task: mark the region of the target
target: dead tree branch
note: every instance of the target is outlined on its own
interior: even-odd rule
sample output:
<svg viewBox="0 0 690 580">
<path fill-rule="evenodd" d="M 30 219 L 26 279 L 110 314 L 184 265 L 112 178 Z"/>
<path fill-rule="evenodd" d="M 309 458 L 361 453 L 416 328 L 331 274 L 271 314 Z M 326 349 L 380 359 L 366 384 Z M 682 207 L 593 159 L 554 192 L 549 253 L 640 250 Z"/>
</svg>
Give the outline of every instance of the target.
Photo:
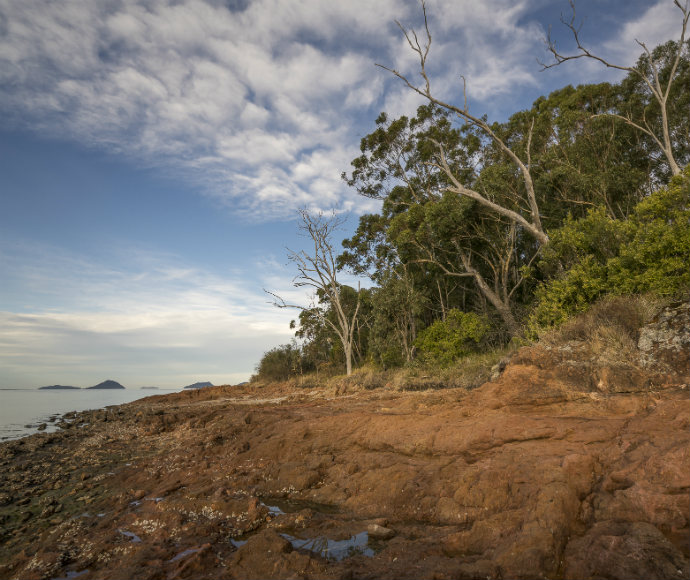
<svg viewBox="0 0 690 580">
<path fill-rule="evenodd" d="M 626 72 L 636 76 L 645 84 L 660 107 L 661 117 L 661 136 L 654 132 L 645 119 L 640 123 L 634 121 L 630 116 L 613 113 L 603 113 L 594 116 L 609 116 L 619 119 L 652 138 L 667 159 L 672 175 L 677 175 L 682 171 L 674 156 L 669 126 L 668 111 L 668 101 L 670 92 L 673 85 L 684 48 L 685 41 L 690 13 L 690 0 L 686 0 L 684 5 L 678 0 L 674 0 L 674 4 L 680 9 L 682 16 L 681 33 L 673 59 L 669 76 L 665 86 L 660 79 L 659 70 L 659 63 L 655 61 L 651 52 L 645 43 L 635 39 L 648 58 L 651 79 L 644 69 L 618 65 L 594 53 L 583 44 L 580 37 L 581 26 L 576 24 L 575 0 L 569 0 L 571 8 L 571 18 L 567 22 L 562 16 L 561 21 L 571 32 L 577 47 L 578 52 L 570 55 L 563 54 L 558 49 L 550 33 L 547 39 L 547 47 L 555 60 L 551 64 L 540 63 L 544 70 L 558 66 L 568 61 L 586 58 L 596 61 L 607 67 Z"/>
</svg>

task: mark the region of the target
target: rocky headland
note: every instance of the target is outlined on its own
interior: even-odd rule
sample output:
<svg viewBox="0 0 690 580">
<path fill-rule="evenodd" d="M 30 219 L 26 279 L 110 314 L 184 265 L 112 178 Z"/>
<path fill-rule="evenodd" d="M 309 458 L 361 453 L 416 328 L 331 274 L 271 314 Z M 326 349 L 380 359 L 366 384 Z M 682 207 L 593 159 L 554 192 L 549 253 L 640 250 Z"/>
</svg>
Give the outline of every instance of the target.
<svg viewBox="0 0 690 580">
<path fill-rule="evenodd" d="M 583 339 L 521 348 L 495 379 L 476 389 L 401 390 L 385 387 L 369 390 L 351 381 L 314 390 L 285 385 L 210 387 L 148 398 L 125 405 L 65 416 L 57 433 L 39 434 L 0 445 L 0 577 L 21 579 L 326 578 L 613 578 L 678 579 L 690 577 L 688 538 L 690 475 L 690 308 L 687 304 L 664 310 L 638 332 L 634 351 L 622 356 Z"/>
</svg>

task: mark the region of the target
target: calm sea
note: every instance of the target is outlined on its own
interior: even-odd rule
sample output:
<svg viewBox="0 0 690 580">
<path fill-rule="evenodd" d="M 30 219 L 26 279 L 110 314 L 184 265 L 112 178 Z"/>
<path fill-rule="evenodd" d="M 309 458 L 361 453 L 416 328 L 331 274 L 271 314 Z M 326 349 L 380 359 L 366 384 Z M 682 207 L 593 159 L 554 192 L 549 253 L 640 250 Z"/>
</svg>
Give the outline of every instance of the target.
<svg viewBox="0 0 690 580">
<path fill-rule="evenodd" d="M 56 430 L 54 423 L 48 422 L 51 416 L 60 415 L 72 411 L 81 411 L 89 409 L 97 409 L 112 405 L 122 404 L 153 395 L 175 392 L 180 389 L 113 389 L 46 390 L 30 389 L 0 389 L 0 441 L 19 438 L 37 432 L 37 427 L 42 423 L 47 423 L 48 427 L 45 432 L 50 432 Z"/>
</svg>

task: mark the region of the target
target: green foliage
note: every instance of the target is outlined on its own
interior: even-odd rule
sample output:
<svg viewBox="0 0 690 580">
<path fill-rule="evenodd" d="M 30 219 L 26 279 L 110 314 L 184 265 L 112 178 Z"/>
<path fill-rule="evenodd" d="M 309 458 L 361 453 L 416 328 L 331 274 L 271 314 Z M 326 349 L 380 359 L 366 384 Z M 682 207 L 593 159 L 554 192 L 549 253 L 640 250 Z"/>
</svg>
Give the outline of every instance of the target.
<svg viewBox="0 0 690 580">
<path fill-rule="evenodd" d="M 392 273 L 382 280 L 381 287 L 376 290 L 372 299 L 372 315 L 369 348 L 370 359 L 378 365 L 384 368 L 398 367 L 412 360 L 414 353 L 414 343 L 418 321 L 428 301 L 414 286 L 409 276 Z"/>
<path fill-rule="evenodd" d="M 635 208 L 635 212 L 625 224 L 626 240 L 617 256 L 608 263 L 610 285 L 616 292 L 629 294 L 652 292 L 659 295 L 672 295 L 690 286 L 690 167 L 686 167 L 685 171 L 671 180 L 670 184 L 643 201 Z"/>
<path fill-rule="evenodd" d="M 299 373 L 301 369 L 301 350 L 296 344 L 292 343 L 276 347 L 268 351 L 264 354 L 256 368 L 257 375 L 256 378 L 260 380 L 275 381 L 284 381 Z"/>
<path fill-rule="evenodd" d="M 637 205 L 628 220 L 620 221 L 609 219 L 603 210 L 592 210 L 581 220 L 567 220 L 563 227 L 552 233 L 551 242 L 544 250 L 544 258 L 540 266 L 552 278 L 536 290 L 536 304 L 527 324 L 527 333 L 535 338 L 541 330 L 558 326 L 575 314 L 584 311 L 601 296 L 608 294 L 618 295 L 652 293 L 663 296 L 676 294 L 690 287 L 690 269 L 687 264 L 690 253 L 690 168 L 686 168 L 684 172 L 672 180 L 668 187 L 660 189 Z"/>
<path fill-rule="evenodd" d="M 624 222 L 615 220 L 609 217 L 604 207 L 598 207 L 589 211 L 584 218 L 576 219 L 569 215 L 561 227 L 549 233 L 550 243 L 542 248 L 539 269 L 545 276 L 552 277 L 563 273 L 579 264 L 586 258 L 597 264 L 604 264 L 610 259 L 617 255 L 624 235 Z"/>
<path fill-rule="evenodd" d="M 419 334 L 415 344 L 423 360 L 444 367 L 449 365 L 459 358 L 472 352 L 487 334 L 490 328 L 489 324 L 485 318 L 474 313 L 464 312 L 458 309 L 451 309 L 447 314 L 445 321 L 438 320 Z"/>
<path fill-rule="evenodd" d="M 599 263 L 591 256 L 585 256 L 580 262 L 576 264 L 562 276 L 558 277 L 539 287 L 536 291 L 536 305 L 527 322 L 526 334 L 532 338 L 536 338 L 541 330 L 559 326 L 575 314 L 585 311 L 597 298 L 606 293 L 608 287 L 606 274 L 607 270 L 606 266 Z"/>
</svg>

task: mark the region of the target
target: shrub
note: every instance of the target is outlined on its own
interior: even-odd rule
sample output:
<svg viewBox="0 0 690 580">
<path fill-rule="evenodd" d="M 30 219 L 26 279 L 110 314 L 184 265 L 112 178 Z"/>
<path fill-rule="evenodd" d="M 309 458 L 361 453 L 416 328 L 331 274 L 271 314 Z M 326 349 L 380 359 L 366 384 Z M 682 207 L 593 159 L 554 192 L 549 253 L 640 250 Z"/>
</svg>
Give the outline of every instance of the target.
<svg viewBox="0 0 690 580">
<path fill-rule="evenodd" d="M 599 298 L 607 294 L 618 295 L 651 293 L 661 296 L 673 296 L 690 287 L 690 269 L 687 264 L 690 253 L 690 167 L 682 174 L 673 178 L 668 187 L 660 189 L 638 204 L 627 221 L 617 221 L 607 217 L 603 209 L 592 210 L 582 220 L 569 220 L 551 235 L 551 243 L 546 246 L 540 269 L 553 277 L 537 289 L 535 305 L 527 323 L 527 335 L 535 339 L 542 330 L 559 326 L 573 315 L 584 311 Z"/>
<path fill-rule="evenodd" d="M 461 357 L 468 354 L 476 349 L 478 345 L 487 334 L 490 327 L 488 322 L 485 318 L 474 313 L 467 313 L 457 309 L 450 309 L 447 314 L 445 321 L 438 320 L 420 333 L 415 343 L 419 354 L 423 361 L 435 364 L 444 367 Z"/>
<path fill-rule="evenodd" d="M 682 174 L 673 178 L 668 186 L 658 191 L 638 204 L 632 216 L 626 223 L 626 238 L 617 256 L 608 262 L 611 288 L 620 293 L 642 293 L 651 292 L 664 296 L 671 296 L 690 286 L 690 266 L 688 262 L 690 255 L 690 166 Z"/>
<path fill-rule="evenodd" d="M 560 326 L 572 316 L 578 313 L 586 311 L 589 306 L 607 291 L 608 286 L 606 265 L 599 264 L 591 256 L 587 256 L 563 275 L 537 288 L 535 295 L 536 299 L 536 304 L 526 324 L 526 333 L 531 338 L 536 338 L 541 330 Z"/>
<path fill-rule="evenodd" d="M 301 352 L 300 348 L 293 344 L 286 344 L 274 348 L 268 351 L 264 354 L 256 368 L 257 375 L 257 379 L 261 380 L 278 381 L 285 381 L 293 375 L 298 373 L 301 360 Z"/>
</svg>

